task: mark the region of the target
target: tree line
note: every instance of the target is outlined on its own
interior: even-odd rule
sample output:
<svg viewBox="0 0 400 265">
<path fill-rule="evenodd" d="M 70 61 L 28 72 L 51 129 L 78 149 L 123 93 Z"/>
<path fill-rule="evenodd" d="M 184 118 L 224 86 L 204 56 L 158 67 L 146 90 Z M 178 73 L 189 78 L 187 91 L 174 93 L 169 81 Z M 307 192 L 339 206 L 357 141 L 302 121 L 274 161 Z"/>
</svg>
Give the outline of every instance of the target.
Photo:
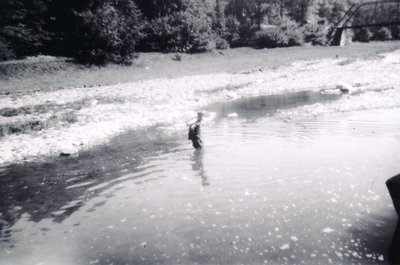
<svg viewBox="0 0 400 265">
<path fill-rule="evenodd" d="M 233 47 L 249 46 L 264 48 L 285 47 L 305 44 L 318 45 L 327 45 L 332 26 L 342 17 L 351 4 L 362 0 L 90 0 L 86 1 L 76 0 L 0 0 L 0 60 L 7 60 L 41 54 L 71 57 L 82 63 L 96 64 L 115 63 L 129 64 L 138 52 L 182 52 L 193 53 Z M 354 36 L 355 40 L 366 41 L 373 39 L 382 39 L 399 38 L 399 27 L 361 30 L 355 31 Z"/>
</svg>

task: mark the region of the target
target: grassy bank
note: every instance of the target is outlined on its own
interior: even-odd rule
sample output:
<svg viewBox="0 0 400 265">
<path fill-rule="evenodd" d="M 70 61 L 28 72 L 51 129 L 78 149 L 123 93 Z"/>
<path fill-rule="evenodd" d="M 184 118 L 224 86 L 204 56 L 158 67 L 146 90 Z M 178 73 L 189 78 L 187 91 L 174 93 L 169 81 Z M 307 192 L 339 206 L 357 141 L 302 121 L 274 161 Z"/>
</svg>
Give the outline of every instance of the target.
<svg viewBox="0 0 400 265">
<path fill-rule="evenodd" d="M 400 48 L 400 41 L 392 41 L 390 42 L 356 43 L 343 47 L 298 47 L 274 49 L 265 49 L 259 50 L 248 48 L 241 48 L 203 54 L 170 54 L 150 53 L 140 54 L 139 58 L 130 66 L 109 65 L 105 67 L 88 67 L 77 64 L 65 58 L 42 57 L 25 60 L 0 63 L 0 94 L 13 94 L 17 95 L 26 94 L 36 91 L 44 91 L 78 87 L 89 87 L 107 85 L 159 78 L 170 78 L 202 74 L 223 73 L 233 73 L 249 71 L 256 69 L 263 69 L 274 68 L 290 64 L 295 61 L 342 57 L 350 59 L 365 58 L 374 58 L 377 54 L 394 50 Z"/>
</svg>

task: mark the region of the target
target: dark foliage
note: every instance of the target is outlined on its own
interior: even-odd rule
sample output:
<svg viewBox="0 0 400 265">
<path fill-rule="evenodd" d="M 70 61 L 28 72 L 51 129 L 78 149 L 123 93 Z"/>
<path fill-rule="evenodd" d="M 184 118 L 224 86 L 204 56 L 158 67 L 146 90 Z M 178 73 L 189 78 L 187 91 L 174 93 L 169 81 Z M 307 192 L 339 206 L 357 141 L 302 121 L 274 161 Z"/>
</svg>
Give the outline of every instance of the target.
<svg viewBox="0 0 400 265">
<path fill-rule="evenodd" d="M 390 31 L 391 31 L 392 37 L 395 40 L 400 40 L 400 25 L 393 25 L 389 27 Z"/>
<path fill-rule="evenodd" d="M 229 48 L 229 44 L 228 41 L 222 38 L 217 35 L 215 38 L 215 48 L 221 50 L 223 50 Z"/>
<path fill-rule="evenodd" d="M 226 38 L 230 43 L 231 47 L 246 46 L 251 45 L 254 38 L 255 34 L 260 28 L 262 22 L 268 10 L 268 5 L 266 0 L 232 0 L 228 2 L 225 8 L 226 22 Z"/>
<path fill-rule="evenodd" d="M 4 61 L 8 60 L 15 59 L 16 56 L 15 55 L 14 51 L 11 49 L 10 49 L 9 45 L 4 39 L 0 37 L 0 61 Z"/>
<path fill-rule="evenodd" d="M 291 46 L 299 46 L 303 43 L 304 39 L 302 28 L 298 26 L 298 24 L 288 18 L 284 18 L 278 26 L 269 28 L 261 31 L 258 31 L 255 36 L 255 40 L 259 48 L 264 48 L 288 47 Z"/>
<path fill-rule="evenodd" d="M 212 30 L 219 35 L 222 36 L 225 34 L 225 24 L 226 22 L 224 13 L 221 5 L 221 1 L 220 0 L 216 0 L 216 2 L 213 15 L 212 16 Z"/>
<path fill-rule="evenodd" d="M 173 5 L 169 2 L 160 11 L 158 15 L 153 12 L 147 12 L 147 16 L 155 16 L 146 23 L 145 30 L 146 37 L 141 41 L 140 49 L 146 51 L 179 52 L 201 52 L 208 51 L 210 47 L 212 32 L 212 19 L 206 13 L 202 5 L 197 1 L 181 0 L 183 1 L 176 1 Z"/>
<path fill-rule="evenodd" d="M 51 33 L 45 28 L 48 24 L 48 7 L 49 0 L 24 1 L 20 0 L 0 0 L 0 37 L 8 43 L 7 47 L 12 47 L 12 51 L 8 52 L 16 55 L 19 57 L 37 54 L 43 52 L 45 47 L 45 43 L 51 38 Z"/>
<path fill-rule="evenodd" d="M 372 39 L 373 35 L 369 28 L 362 28 L 354 31 L 354 39 L 355 41 L 364 42 L 368 42 Z"/>
<path fill-rule="evenodd" d="M 381 28 L 375 32 L 374 37 L 375 40 L 385 41 L 386 40 L 390 40 L 392 39 L 392 35 L 390 30 L 386 27 L 383 27 Z"/>
<path fill-rule="evenodd" d="M 330 26 L 326 20 L 321 19 L 317 22 L 309 23 L 305 25 L 304 24 L 303 31 L 304 37 L 304 41 L 313 45 L 327 45 L 328 41 L 328 36 L 327 38 L 330 28 Z"/>
<path fill-rule="evenodd" d="M 142 24 L 140 19 L 142 15 L 132 0 L 119 0 L 109 1 L 99 0 L 94 2 L 85 10 L 77 14 L 81 20 L 82 27 L 80 32 L 81 40 L 81 44 L 77 50 L 76 57 L 81 62 L 93 64 L 103 64 L 110 62 L 125 64 L 129 64 L 135 55 L 135 45 L 141 37 Z"/>
<path fill-rule="evenodd" d="M 313 45 L 326 45 L 334 24 L 339 20 L 351 4 L 360 2 L 363 0 L 326 0 L 322 1 L 302 0 L 216 0 L 210 1 L 198 0 L 16 0 L 0 0 L 0 60 L 7 60 L 41 54 L 72 57 L 83 63 L 96 64 L 114 63 L 129 64 L 135 56 L 136 52 L 150 51 L 165 52 L 203 52 L 215 49 L 224 49 L 228 47 L 250 46 L 269 47 L 284 47 L 309 43 Z M 400 39 L 400 26 L 392 26 L 385 28 L 372 30 L 363 28 L 355 30 L 354 40 L 359 41 Z M 358 11 L 351 23 L 361 23 L 375 12 L 379 12 L 384 16 L 390 16 L 393 8 L 381 8 L 376 11 L 370 6 L 366 6 Z"/>
<path fill-rule="evenodd" d="M 284 2 L 285 6 L 285 8 L 287 11 L 287 15 L 292 19 L 298 23 L 302 25 L 306 23 L 307 23 L 307 17 L 309 9 L 310 8 L 313 1 L 311 0 L 292 0 L 290 1 L 286 1 Z"/>
<path fill-rule="evenodd" d="M 345 13 L 349 8 L 347 1 L 337 0 L 329 0 L 327 1 L 322 1 L 317 4 L 317 12 L 316 12 L 319 17 L 319 18 L 324 19 L 329 23 L 334 24 L 340 20 Z"/>
</svg>

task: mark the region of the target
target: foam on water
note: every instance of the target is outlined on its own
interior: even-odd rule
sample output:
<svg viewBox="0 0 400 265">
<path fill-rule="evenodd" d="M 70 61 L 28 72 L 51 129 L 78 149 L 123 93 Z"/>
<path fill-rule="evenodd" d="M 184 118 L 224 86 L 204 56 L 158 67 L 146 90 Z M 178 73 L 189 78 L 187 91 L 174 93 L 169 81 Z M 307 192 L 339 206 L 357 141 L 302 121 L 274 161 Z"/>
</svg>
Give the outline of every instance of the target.
<svg viewBox="0 0 400 265">
<path fill-rule="evenodd" d="M 7 108 L 16 109 L 49 104 L 58 105 L 47 113 L 36 112 L 27 114 L 22 112 L 15 117 L 0 117 L 0 125 L 31 120 L 44 120 L 66 111 L 75 117 L 73 122 L 50 123 L 48 128 L 16 135 L 10 135 L 0 138 L 0 165 L 36 158 L 40 156 L 56 155 L 66 149 L 78 152 L 106 142 L 111 138 L 128 130 L 145 128 L 157 125 L 170 130 L 183 130 L 187 122 L 194 117 L 196 111 L 212 103 L 230 101 L 240 98 L 253 96 L 268 95 L 307 90 L 332 90 L 344 86 L 350 90 L 350 95 L 336 103 L 311 105 L 280 113 L 285 118 L 300 115 L 317 115 L 328 112 L 357 110 L 375 108 L 389 108 L 400 107 L 399 93 L 400 75 L 400 51 L 395 51 L 376 58 L 345 63 L 347 59 L 332 59 L 298 62 L 287 67 L 246 74 L 220 74 L 186 77 L 171 79 L 157 79 L 111 86 L 86 88 L 79 88 L 45 92 L 37 92 L 17 98 L 4 95 L 0 97 L 1 109 Z M 82 106 L 71 109 L 71 105 L 78 103 Z M 383 91 L 373 93 L 378 89 Z"/>
</svg>

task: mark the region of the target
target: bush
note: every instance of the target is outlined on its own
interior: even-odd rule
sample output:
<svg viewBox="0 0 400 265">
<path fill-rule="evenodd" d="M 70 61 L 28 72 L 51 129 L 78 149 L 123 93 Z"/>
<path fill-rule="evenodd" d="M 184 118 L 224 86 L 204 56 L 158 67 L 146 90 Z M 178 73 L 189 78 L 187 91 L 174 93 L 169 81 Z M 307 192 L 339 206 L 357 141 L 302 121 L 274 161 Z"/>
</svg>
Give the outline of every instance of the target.
<svg viewBox="0 0 400 265">
<path fill-rule="evenodd" d="M 270 29 L 261 30 L 256 32 L 255 37 L 255 41 L 256 45 L 260 48 L 274 48 L 279 47 L 279 43 L 282 43 L 282 39 L 278 32 L 277 28 L 268 28 Z"/>
<path fill-rule="evenodd" d="M 219 50 L 223 50 L 229 48 L 229 44 L 227 40 L 224 39 L 220 36 L 216 34 L 213 34 L 213 35 L 209 41 L 207 46 L 207 50 L 210 51 L 217 49 Z"/>
<path fill-rule="evenodd" d="M 211 49 L 211 20 L 199 6 L 194 3 L 192 5 L 187 7 L 187 9 L 175 12 L 171 14 L 156 18 L 149 22 L 146 27 L 146 33 L 147 37 L 142 41 L 142 49 L 148 51 L 177 52 L 204 52 Z"/>
<path fill-rule="evenodd" d="M 328 35 L 329 30 L 329 26 L 327 26 L 327 22 L 326 20 L 322 20 L 318 22 L 309 23 L 304 26 L 303 31 L 304 36 L 304 40 L 306 43 L 310 43 L 313 45 L 327 45 L 328 41 L 327 35 Z"/>
<path fill-rule="evenodd" d="M 218 36 L 217 36 L 215 41 L 216 43 L 216 49 L 223 50 L 229 48 L 229 44 L 228 41 Z"/>
<path fill-rule="evenodd" d="M 251 45 L 251 43 L 254 39 L 255 33 L 257 32 L 258 26 L 252 22 L 250 18 L 244 17 L 240 21 L 233 15 L 229 15 L 226 19 L 225 26 L 226 30 L 224 35 L 226 39 L 229 43 L 231 47 L 238 47 Z"/>
<path fill-rule="evenodd" d="M 9 0 L 0 0 L 0 38 L 3 38 L 2 44 L 3 56 L 10 53 L 10 49 L 16 57 L 21 58 L 28 56 L 36 55 L 41 52 L 45 51 L 46 44 L 49 40 L 52 34 L 45 29 L 48 21 L 46 4 L 42 1 Z M 8 47 L 8 51 L 5 51 L 5 46 Z"/>
<path fill-rule="evenodd" d="M 82 29 L 80 43 L 76 56 L 79 61 L 91 64 L 103 64 L 110 62 L 125 64 L 130 64 L 135 55 L 135 46 L 137 42 L 141 37 L 142 24 L 140 20 L 141 14 L 132 0 L 117 0 L 112 2 L 105 2 L 92 5 L 88 10 L 78 13 L 82 20 Z"/>
<path fill-rule="evenodd" d="M 354 39 L 355 41 L 364 42 L 368 42 L 372 39 L 373 35 L 371 31 L 367 28 L 360 28 L 362 29 L 355 30 L 354 35 Z"/>
<path fill-rule="evenodd" d="M 392 35 L 390 30 L 386 27 L 382 27 L 375 33 L 374 38 L 377 40 L 383 41 L 390 40 L 392 39 Z"/>
<path fill-rule="evenodd" d="M 299 46 L 303 44 L 304 38 L 302 30 L 297 23 L 287 18 L 282 20 L 278 26 L 270 28 L 256 32 L 254 39 L 258 47 L 263 48 L 288 47 L 291 46 Z"/>
<path fill-rule="evenodd" d="M 400 25 L 392 25 L 391 24 L 390 29 L 392 35 L 392 39 L 397 40 L 399 40 L 400 38 Z"/>
<path fill-rule="evenodd" d="M 304 43 L 304 36 L 301 27 L 294 21 L 288 18 L 284 17 L 282 21 L 280 23 L 278 29 L 283 38 L 282 47 L 291 46 L 299 46 Z"/>
<path fill-rule="evenodd" d="M 1 38 L 0 39 L 0 61 L 4 61 L 8 60 L 15 59 L 15 54 L 9 47 L 5 41 Z"/>
<path fill-rule="evenodd" d="M 240 45 L 240 39 L 239 32 L 240 24 L 236 17 L 232 15 L 229 15 L 226 19 L 226 32 L 225 32 L 227 40 L 229 43 L 231 47 L 241 46 Z"/>
</svg>

